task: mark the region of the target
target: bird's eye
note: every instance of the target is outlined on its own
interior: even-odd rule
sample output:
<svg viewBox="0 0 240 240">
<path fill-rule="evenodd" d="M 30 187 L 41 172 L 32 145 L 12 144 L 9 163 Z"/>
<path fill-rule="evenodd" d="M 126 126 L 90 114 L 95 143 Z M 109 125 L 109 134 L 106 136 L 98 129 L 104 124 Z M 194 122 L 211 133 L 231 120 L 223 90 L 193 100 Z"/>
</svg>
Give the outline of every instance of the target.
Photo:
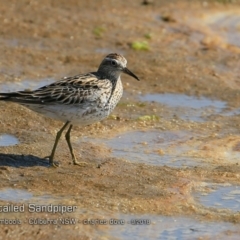
<svg viewBox="0 0 240 240">
<path fill-rule="evenodd" d="M 116 66 L 116 61 L 111 61 L 111 64 L 114 66 Z"/>
</svg>

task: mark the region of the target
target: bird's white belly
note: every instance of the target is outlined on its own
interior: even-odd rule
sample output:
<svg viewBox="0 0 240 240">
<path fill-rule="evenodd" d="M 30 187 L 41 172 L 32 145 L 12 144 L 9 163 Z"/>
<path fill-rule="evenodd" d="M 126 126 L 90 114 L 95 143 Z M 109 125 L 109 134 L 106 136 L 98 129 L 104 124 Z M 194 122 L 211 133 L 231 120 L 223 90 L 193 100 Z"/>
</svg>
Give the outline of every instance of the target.
<svg viewBox="0 0 240 240">
<path fill-rule="evenodd" d="M 34 111 L 44 115 L 51 118 L 65 122 L 69 121 L 71 124 L 76 125 L 85 126 L 102 120 L 107 117 L 110 113 L 110 109 L 108 108 L 99 108 L 92 106 L 86 107 L 84 108 L 79 106 L 57 105 L 44 106 L 42 105 L 25 105 L 25 106 Z"/>
</svg>

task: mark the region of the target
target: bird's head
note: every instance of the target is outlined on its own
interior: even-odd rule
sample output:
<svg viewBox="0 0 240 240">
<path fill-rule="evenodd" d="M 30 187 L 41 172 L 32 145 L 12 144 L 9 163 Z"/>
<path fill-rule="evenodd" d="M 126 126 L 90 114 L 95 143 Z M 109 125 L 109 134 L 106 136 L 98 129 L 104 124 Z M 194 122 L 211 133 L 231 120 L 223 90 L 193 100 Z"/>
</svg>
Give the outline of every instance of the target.
<svg viewBox="0 0 240 240">
<path fill-rule="evenodd" d="M 98 72 L 100 72 L 107 76 L 114 77 L 112 78 L 117 79 L 120 77 L 121 73 L 125 73 L 131 76 L 139 81 L 139 78 L 127 68 L 127 61 L 122 55 L 115 53 L 111 53 L 104 58 L 99 67 Z"/>
</svg>

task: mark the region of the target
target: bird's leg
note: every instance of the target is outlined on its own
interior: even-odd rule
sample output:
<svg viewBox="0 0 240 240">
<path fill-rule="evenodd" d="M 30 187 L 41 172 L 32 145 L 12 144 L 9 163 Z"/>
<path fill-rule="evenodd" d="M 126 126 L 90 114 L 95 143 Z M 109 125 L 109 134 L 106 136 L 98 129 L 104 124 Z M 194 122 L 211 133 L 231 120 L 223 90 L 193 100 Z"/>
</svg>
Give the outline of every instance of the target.
<svg viewBox="0 0 240 240">
<path fill-rule="evenodd" d="M 54 167 L 58 167 L 57 166 L 53 161 L 56 149 L 57 146 L 60 138 L 62 134 L 62 133 L 69 123 L 69 121 L 67 121 L 63 126 L 57 133 L 55 141 L 51 154 L 48 158 L 49 158 L 49 164 Z"/>
<path fill-rule="evenodd" d="M 67 142 L 72 158 L 73 164 L 75 165 L 84 166 L 88 164 L 85 162 L 78 162 L 76 158 L 71 144 L 70 137 L 70 133 L 73 126 L 74 125 L 70 125 L 70 126 L 66 133 L 65 138 Z"/>
</svg>

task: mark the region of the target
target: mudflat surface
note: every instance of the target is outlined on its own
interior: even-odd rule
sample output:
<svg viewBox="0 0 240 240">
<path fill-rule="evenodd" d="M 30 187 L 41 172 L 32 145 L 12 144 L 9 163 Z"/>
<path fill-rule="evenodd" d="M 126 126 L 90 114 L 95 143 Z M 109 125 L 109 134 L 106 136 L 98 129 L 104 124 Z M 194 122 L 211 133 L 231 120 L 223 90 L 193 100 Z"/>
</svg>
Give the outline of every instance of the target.
<svg viewBox="0 0 240 240">
<path fill-rule="evenodd" d="M 19 105 L 0 101 L 0 206 L 25 206 L 24 212 L 1 212 L 1 219 L 15 219 L 19 225 L 0 223 L 1 239 L 25 238 L 46 239 L 64 238 L 79 239 L 136 239 L 141 236 L 146 239 L 155 239 L 168 236 L 208 239 L 214 237 L 222 239 L 239 237 L 240 211 L 239 201 L 240 189 L 240 114 L 239 110 L 240 94 L 240 44 L 239 29 L 240 18 L 239 3 L 226 3 L 222 1 L 153 1 L 143 4 L 139 1 L 89 1 L 85 3 L 74 0 L 52 2 L 46 1 L 1 1 L 0 8 L 1 33 L 0 38 L 0 91 L 33 89 L 64 77 L 96 70 L 102 59 L 111 52 L 122 53 L 128 59 L 128 68 L 140 78 L 140 83 L 123 74 L 122 79 L 125 93 L 121 101 L 110 117 L 99 123 L 84 128 L 74 127 L 72 134 L 73 146 L 79 159 L 88 163 L 85 168 L 72 165 L 70 155 L 64 138 L 60 141 L 55 158 L 61 165 L 58 169 L 51 168 L 44 156 L 49 155 L 57 132 L 63 123 L 46 118 Z M 64 214 L 47 212 L 29 211 L 29 203 L 40 205 L 77 206 L 73 212 Z M 108 221 L 113 218 L 125 220 L 125 224 L 114 226 L 110 224 L 82 224 L 85 219 L 104 219 Z M 137 226 L 126 219 L 151 219 L 151 225 Z M 74 224 L 62 224 L 61 218 L 72 218 L 78 221 Z M 175 220 L 186 224 L 186 231 L 176 231 L 184 227 L 178 224 L 172 225 Z M 165 236 L 167 229 L 175 229 Z M 190 223 L 196 221 L 196 229 Z M 206 231 L 208 226 L 216 226 L 211 229 Z M 56 225 L 49 220 L 56 220 Z M 47 224 L 40 223 L 48 220 Z"/>
</svg>

